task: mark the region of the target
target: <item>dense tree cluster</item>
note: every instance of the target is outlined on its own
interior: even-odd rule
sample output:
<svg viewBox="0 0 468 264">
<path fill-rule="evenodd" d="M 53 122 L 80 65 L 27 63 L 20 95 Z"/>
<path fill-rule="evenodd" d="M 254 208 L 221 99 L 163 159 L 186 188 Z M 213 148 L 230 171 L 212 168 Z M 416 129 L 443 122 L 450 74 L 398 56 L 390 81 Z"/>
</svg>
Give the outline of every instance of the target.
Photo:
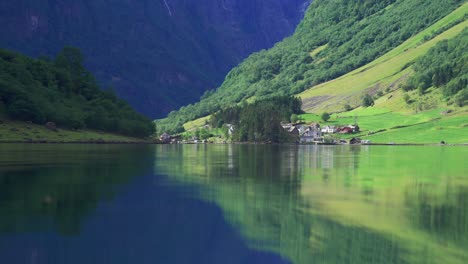
<svg viewBox="0 0 468 264">
<path fill-rule="evenodd" d="M 286 39 L 267 51 L 262 51 L 252 55 L 229 73 L 221 87 L 214 93 L 207 94 L 198 104 L 182 107 L 179 111 L 170 113 L 168 119 L 158 122 L 165 130 L 178 130 L 184 122 L 215 112 L 227 105 L 234 105 L 250 98 L 260 99 L 280 95 L 294 95 L 312 86 L 338 77 L 368 63 L 399 45 L 403 42 L 448 14 L 466 1 L 460 0 L 443 1 L 409 0 L 402 1 L 390 0 L 361 0 L 357 1 L 339 0 L 334 1 L 322 0 L 315 0 L 309 8 L 303 20 L 292 37 Z"/>
<path fill-rule="evenodd" d="M 29 121 L 39 124 L 43 124 L 47 122 L 53 122 L 62 127 L 74 129 L 86 128 L 118 133 L 130 136 L 143 137 L 153 134 L 155 130 L 153 122 L 135 111 L 124 101 L 116 97 L 111 90 L 104 91 L 100 89 L 94 77 L 84 68 L 82 55 L 78 49 L 71 47 L 65 47 L 53 62 L 47 58 L 34 59 L 12 52 L 0 49 L 0 106 L 0 111 L 5 111 L 10 118 L 16 120 Z"/>
<path fill-rule="evenodd" d="M 416 73 L 402 89 L 409 90 L 418 89 L 421 94 L 431 87 L 435 87 L 441 89 L 443 93 L 446 97 L 453 97 L 455 101 L 460 107 L 468 104 L 468 28 L 452 39 L 441 41 L 424 56 L 417 60 L 413 67 Z"/>
<path fill-rule="evenodd" d="M 227 124 L 234 125 L 234 133 L 232 136 L 235 141 L 266 142 L 286 142 L 294 140 L 281 126 L 281 121 L 288 121 L 292 115 L 301 113 L 301 101 L 299 98 L 284 96 L 280 96 L 255 102 L 251 104 L 245 104 L 241 106 L 230 107 L 222 110 L 214 114 L 210 121 L 212 126 L 220 128 Z"/>
<path fill-rule="evenodd" d="M 368 94 L 366 94 L 362 99 L 362 106 L 365 107 L 369 107 L 374 105 L 375 104 L 374 100 L 372 96 Z"/>
</svg>

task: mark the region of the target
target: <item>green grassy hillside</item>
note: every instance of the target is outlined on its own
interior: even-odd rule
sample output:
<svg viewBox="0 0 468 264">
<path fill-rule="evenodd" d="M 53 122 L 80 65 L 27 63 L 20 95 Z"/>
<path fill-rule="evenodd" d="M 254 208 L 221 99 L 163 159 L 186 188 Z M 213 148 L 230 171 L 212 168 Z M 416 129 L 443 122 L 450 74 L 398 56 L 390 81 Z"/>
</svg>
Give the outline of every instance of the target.
<svg viewBox="0 0 468 264">
<path fill-rule="evenodd" d="M 304 102 L 303 108 L 309 112 L 325 111 L 330 111 L 334 112 L 343 111 L 345 103 L 354 106 L 359 106 L 363 95 L 367 93 L 375 95 L 380 91 L 399 89 L 398 84 L 405 82 L 412 73 L 412 68 L 407 66 L 413 63 L 420 57 L 426 54 L 429 50 L 442 40 L 446 39 L 450 39 L 460 34 L 468 25 L 468 21 L 459 22 L 465 17 L 468 12 L 468 4 L 465 4 L 433 25 L 412 37 L 394 49 L 368 64 L 346 74 L 339 78 L 333 80 L 313 87 L 301 93 L 300 96 Z M 439 35 L 434 33 L 442 31 Z M 453 26 L 457 21 L 459 23 Z"/>
<path fill-rule="evenodd" d="M 325 111 L 335 113 L 327 124 L 343 125 L 353 123 L 356 118 L 363 131 L 358 136 L 371 140 L 376 143 L 437 143 L 443 141 L 450 143 L 468 143 L 468 110 L 467 103 L 468 83 L 467 79 L 468 71 L 468 21 L 461 21 L 468 12 L 468 4 L 465 4 L 432 26 L 411 38 L 398 47 L 372 62 L 332 81 L 315 86 L 299 95 L 303 100 L 303 109 L 310 113 L 302 116 L 307 121 L 319 121 L 319 114 Z M 371 94 L 375 99 L 375 105 L 367 108 L 361 107 L 364 94 Z M 346 107 L 356 109 L 345 112 Z"/>
<path fill-rule="evenodd" d="M 376 101 L 375 107 L 364 108 L 360 107 L 354 110 L 349 112 L 333 114 L 331 119 L 327 122 L 320 121 L 320 115 L 312 114 L 304 114 L 302 116 L 306 122 L 320 122 L 325 125 L 342 125 L 353 124 L 356 118 L 361 129 L 361 133 L 339 137 L 347 139 L 354 137 L 359 137 L 370 140 L 374 143 L 401 143 L 432 144 L 444 141 L 449 144 L 463 144 L 468 143 L 468 113 L 466 109 L 459 109 L 451 113 L 447 113 L 447 107 L 443 107 L 411 114 L 400 111 L 393 111 L 384 106 L 388 103 L 387 98 L 382 98 Z M 392 94 L 396 96 L 402 92 L 398 91 Z"/>
<path fill-rule="evenodd" d="M 442 33 L 453 36 L 462 30 L 467 11 L 465 1 L 446 1 L 398 0 L 376 1 L 372 0 L 358 1 L 335 1 L 315 0 L 309 8 L 304 19 L 293 36 L 279 43 L 272 49 L 254 54 L 229 73 L 222 86 L 213 93 L 207 95 L 197 104 L 184 107 L 170 114 L 167 119 L 158 121 L 161 130 L 172 132 L 180 131 L 184 123 L 204 116 L 240 102 L 249 102 L 274 96 L 298 94 L 312 87 L 318 87 L 332 80 L 339 80 L 345 75 L 362 67 L 378 64 L 378 59 L 387 60 L 401 55 L 400 59 L 410 54 L 402 54 L 411 47 L 422 45 L 418 53 L 411 54 L 415 58 L 426 51 L 438 41 L 437 37 Z M 305 99 L 316 97 L 311 101 L 305 100 L 305 110 L 312 110 L 316 104 L 327 104 L 330 95 L 339 95 L 340 91 L 323 89 L 323 93 L 304 96 Z M 369 72 L 375 82 L 379 81 L 391 83 L 406 75 L 385 75 L 386 69 L 375 68 L 379 72 Z M 363 88 L 345 84 L 337 88 L 344 90 L 352 89 L 356 91 L 367 88 L 373 82 L 360 79 L 356 80 Z M 393 66 L 398 73 L 405 64 Z M 460 26 L 448 33 L 446 31 L 456 25 Z M 356 94 L 357 99 L 361 94 Z M 336 87 L 326 86 L 332 89 Z M 342 98 L 336 98 L 341 102 Z"/>
</svg>

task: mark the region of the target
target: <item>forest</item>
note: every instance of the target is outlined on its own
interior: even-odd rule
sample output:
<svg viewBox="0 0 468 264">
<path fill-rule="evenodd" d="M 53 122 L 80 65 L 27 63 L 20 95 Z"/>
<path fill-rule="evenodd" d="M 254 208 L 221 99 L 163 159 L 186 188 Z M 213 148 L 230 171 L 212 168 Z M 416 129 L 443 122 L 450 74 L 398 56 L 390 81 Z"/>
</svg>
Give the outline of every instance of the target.
<svg viewBox="0 0 468 264">
<path fill-rule="evenodd" d="M 294 142 L 296 139 L 280 126 L 282 121 L 289 121 L 292 115 L 301 113 L 301 102 L 300 98 L 285 96 L 280 96 L 255 102 L 251 104 L 245 104 L 224 109 L 212 115 L 210 122 L 212 127 L 221 128 L 227 124 L 234 125 L 234 131 L 232 137 L 233 141 L 246 142 L 271 142 L 275 143 L 290 142 Z"/>
<path fill-rule="evenodd" d="M 186 106 L 169 114 L 167 118 L 157 122 L 162 130 L 173 132 L 182 130 L 183 123 L 215 112 L 226 106 L 233 105 L 251 98 L 258 100 L 280 95 L 294 95 L 313 86 L 339 77 L 370 62 L 394 48 L 448 14 L 466 2 L 462 0 L 440 1 L 407 0 L 403 1 L 389 0 L 365 0 L 355 1 L 339 0 L 335 1 L 315 0 L 308 9 L 304 19 L 298 27 L 294 35 L 275 45 L 272 49 L 255 53 L 230 72 L 221 86 L 215 91 L 207 92 L 198 103 Z"/>
<path fill-rule="evenodd" d="M 36 59 L 27 57 L 11 51 L 0 49 L 0 114 L 6 115 L 9 119 L 44 124 L 48 122 L 53 122 L 60 127 L 70 129 L 91 129 L 138 137 L 146 137 L 152 135 L 155 131 L 155 127 L 152 121 L 132 109 L 130 105 L 123 100 L 116 97 L 112 89 L 101 89 L 93 76 L 83 65 L 83 57 L 79 49 L 72 47 L 66 47 L 53 59 L 43 57 Z"/>
<path fill-rule="evenodd" d="M 442 90 L 442 92 L 447 99 L 452 98 L 457 105 L 464 106 L 468 104 L 468 52 L 468 28 L 454 38 L 449 40 L 443 40 L 434 47 L 424 56 L 417 60 L 413 67 L 415 73 L 403 88 L 405 91 L 417 89 L 420 94 L 424 94 L 429 87 L 435 87 Z"/>
</svg>

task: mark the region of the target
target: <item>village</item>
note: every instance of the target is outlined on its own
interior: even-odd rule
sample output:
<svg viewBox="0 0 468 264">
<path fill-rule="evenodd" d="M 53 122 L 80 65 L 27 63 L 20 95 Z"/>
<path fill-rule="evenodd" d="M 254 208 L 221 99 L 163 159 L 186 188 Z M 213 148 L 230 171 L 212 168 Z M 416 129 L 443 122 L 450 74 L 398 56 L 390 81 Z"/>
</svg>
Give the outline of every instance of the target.
<svg viewBox="0 0 468 264">
<path fill-rule="evenodd" d="M 293 137 L 297 139 L 294 143 L 299 144 L 331 145 L 342 144 L 348 144 L 355 145 L 359 144 L 366 145 L 372 144 L 370 140 L 364 140 L 357 137 L 353 137 L 348 140 L 340 137 L 348 138 L 352 135 L 360 132 L 360 128 L 357 123 L 343 126 L 328 125 L 322 126 L 318 123 L 314 123 L 306 124 L 302 122 L 298 123 L 290 123 L 282 122 L 281 127 Z M 196 144 L 219 143 L 229 143 L 224 139 L 216 142 L 207 138 L 202 136 L 200 137 L 193 135 L 185 139 L 180 135 L 170 135 L 164 132 L 159 138 L 162 144 Z M 231 124 L 224 124 L 228 137 L 232 136 L 235 131 L 235 126 Z M 211 128 L 207 125 L 201 129 L 206 130 Z"/>
<path fill-rule="evenodd" d="M 299 124 L 289 123 L 282 123 L 281 126 L 291 134 L 298 138 L 298 143 L 303 144 L 371 144 L 370 140 L 364 140 L 355 137 L 349 140 L 344 139 L 340 139 L 337 135 L 341 135 L 341 136 L 354 134 L 360 132 L 360 128 L 357 124 L 351 125 L 342 126 L 328 125 L 321 127 L 319 123 L 312 123 L 308 125 L 300 123 Z"/>
</svg>

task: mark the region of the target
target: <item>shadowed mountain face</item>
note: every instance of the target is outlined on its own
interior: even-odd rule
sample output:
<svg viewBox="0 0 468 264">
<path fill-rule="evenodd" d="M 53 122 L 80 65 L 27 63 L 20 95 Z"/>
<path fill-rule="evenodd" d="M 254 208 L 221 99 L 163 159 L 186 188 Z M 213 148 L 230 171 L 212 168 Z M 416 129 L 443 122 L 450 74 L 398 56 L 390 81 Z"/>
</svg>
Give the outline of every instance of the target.
<svg viewBox="0 0 468 264">
<path fill-rule="evenodd" d="M 138 110 L 151 117 L 161 117 L 169 111 L 197 100 L 207 90 L 218 86 L 227 72 L 249 54 L 260 49 L 271 47 L 274 43 L 291 34 L 300 20 L 310 0 L 139 0 L 20 0 L 16 1 L 1 1 L 0 6 L 0 47 L 17 50 L 33 56 L 46 55 L 53 56 L 65 45 L 77 46 L 83 51 L 88 67 L 104 85 L 113 86 L 119 95 L 127 100 Z"/>
</svg>

